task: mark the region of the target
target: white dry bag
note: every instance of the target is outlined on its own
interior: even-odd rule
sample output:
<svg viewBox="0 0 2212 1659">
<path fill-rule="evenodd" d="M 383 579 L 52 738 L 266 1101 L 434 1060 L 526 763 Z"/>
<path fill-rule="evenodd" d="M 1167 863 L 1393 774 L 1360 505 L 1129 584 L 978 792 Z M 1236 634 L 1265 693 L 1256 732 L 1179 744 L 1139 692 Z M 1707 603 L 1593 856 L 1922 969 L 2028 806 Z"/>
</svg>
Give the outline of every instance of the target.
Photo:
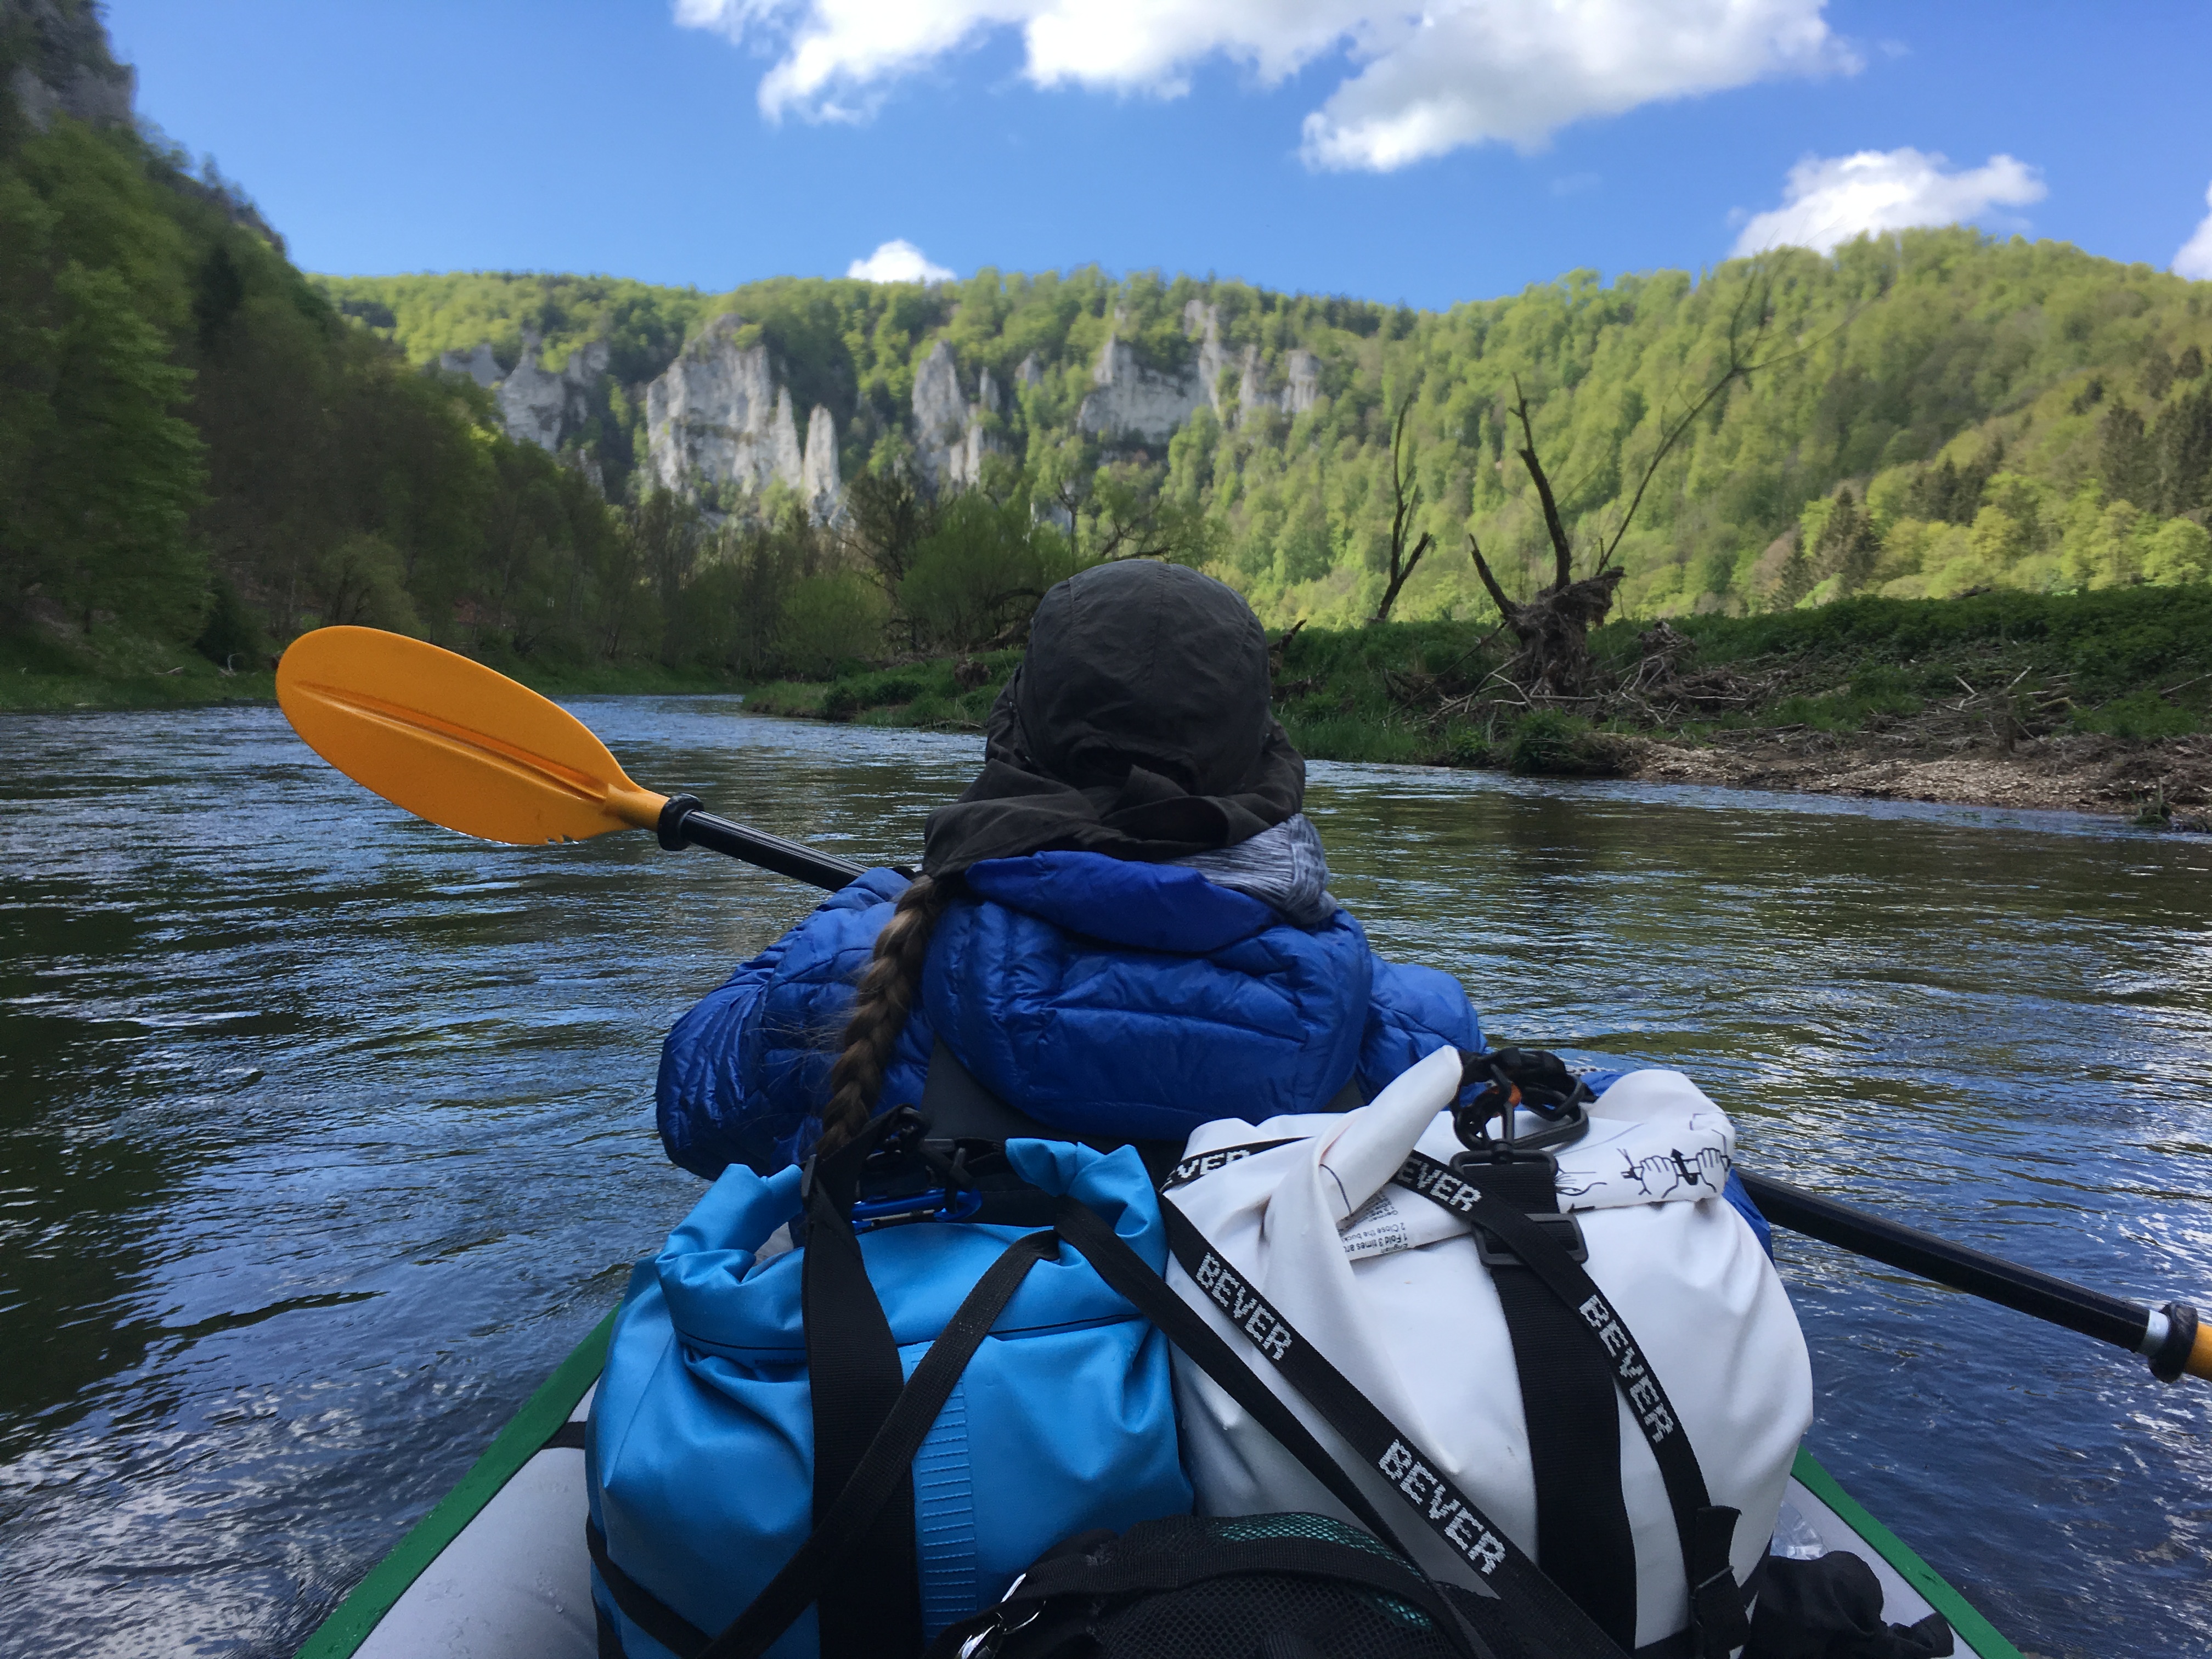
<svg viewBox="0 0 2212 1659">
<path fill-rule="evenodd" d="M 1179 1260 L 1170 1279 L 1327 1442 L 1324 1418 L 1275 1374 L 1260 1334 L 1239 1328 L 1239 1298 L 1252 1291 L 1390 1422 L 1422 1462 L 1364 1460 L 1378 1503 L 1437 1504 L 1454 1486 L 1630 1649 L 1674 1637 L 1691 1622 L 1688 1534 L 1704 1529 L 1703 1560 L 1726 1561 L 1741 1585 L 1764 1558 L 1798 1443 L 1812 1418 L 1808 1355 L 1784 1285 L 1747 1221 L 1719 1194 L 1731 1166 L 1735 1133 L 1725 1115 L 1680 1073 L 1655 1069 L 1621 1075 L 1592 1103 L 1581 1136 L 1522 1165 L 1507 1229 L 1493 1181 L 1486 1196 L 1449 1172 L 1463 1147 L 1449 1109 L 1462 1081 L 1461 1057 L 1445 1049 L 1412 1066 L 1370 1104 L 1348 1113 L 1213 1122 L 1194 1133 L 1168 1193 L 1213 1253 L 1203 1287 Z M 1346 1512 L 1222 1390 L 1177 1354 L 1175 1376 L 1186 1454 L 1201 1513 Z M 1479 1585 L 1486 1558 L 1443 1547 L 1464 1540 L 1441 1526 L 1412 1528 L 1433 1571 Z M 1572 1251 L 1586 1291 L 1571 1304 L 1514 1255 L 1504 1231 L 1560 1240 L 1563 1251 L 1526 1243 L 1562 1280 Z M 1683 1508 L 1685 1441 L 1713 1510 Z M 1717 1526 L 1678 1528 L 1676 1516 L 1724 1512 Z M 1556 1210 L 1569 1215 L 1527 1230 L 1521 1214 Z M 1525 1202 L 1528 1163 L 1549 1190 Z M 1473 1226 L 1471 1207 L 1499 1220 L 1499 1232 Z M 1470 1152 L 1458 1170 L 1485 1183 Z"/>
</svg>

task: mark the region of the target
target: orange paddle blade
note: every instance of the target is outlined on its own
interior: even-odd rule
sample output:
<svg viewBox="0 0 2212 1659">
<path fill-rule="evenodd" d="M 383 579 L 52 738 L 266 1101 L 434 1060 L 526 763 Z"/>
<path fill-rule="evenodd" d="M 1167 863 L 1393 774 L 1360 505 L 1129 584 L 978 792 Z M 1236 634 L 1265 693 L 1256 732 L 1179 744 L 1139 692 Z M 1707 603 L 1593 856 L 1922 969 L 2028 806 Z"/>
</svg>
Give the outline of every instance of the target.
<svg viewBox="0 0 2212 1659">
<path fill-rule="evenodd" d="M 616 829 L 656 826 L 665 798 L 636 786 L 590 729 L 549 700 L 476 661 L 417 640 L 369 628 L 338 625 L 306 634 L 286 648 L 276 676 L 279 703 L 297 732 L 323 759 L 386 799 L 434 823 L 475 836 L 516 845 L 585 839 Z"/>
</svg>

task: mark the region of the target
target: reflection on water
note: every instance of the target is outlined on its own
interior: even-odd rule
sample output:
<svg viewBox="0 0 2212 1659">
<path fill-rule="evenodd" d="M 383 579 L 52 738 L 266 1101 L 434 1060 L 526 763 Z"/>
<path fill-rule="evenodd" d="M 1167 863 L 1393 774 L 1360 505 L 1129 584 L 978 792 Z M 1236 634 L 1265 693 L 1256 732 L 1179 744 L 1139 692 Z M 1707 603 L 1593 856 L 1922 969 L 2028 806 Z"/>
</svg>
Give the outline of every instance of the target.
<svg viewBox="0 0 2212 1659">
<path fill-rule="evenodd" d="M 632 836 L 558 849 L 494 848 L 406 818 L 320 766 L 270 710 L 10 718 L 0 735 L 0 1656 L 146 1652 L 286 1656 L 349 1583 L 450 1484 L 690 1203 L 698 1185 L 662 1163 L 649 1115 L 658 1037 L 679 1009 L 805 911 L 810 894 L 762 872 Z M 2212 846 L 2059 817 L 1317 765 L 1309 805 L 1331 849 L 1335 889 L 1383 950 L 1460 974 L 1497 1035 L 1685 1067 L 1736 1115 L 1751 1162 L 2087 1282 L 2146 1300 L 2212 1296 Z M 2156 1656 L 2208 1650 L 2211 1395 L 2154 1385 L 2137 1360 L 1802 1243 L 1784 1243 L 1821 1393 L 1814 1444 L 1850 1486 L 2027 1647 L 2047 1655 Z M 857 857 L 911 857 L 925 813 L 971 772 L 975 739 L 739 720 L 726 701 L 666 699 L 579 704 L 636 776 L 767 829 Z"/>
</svg>

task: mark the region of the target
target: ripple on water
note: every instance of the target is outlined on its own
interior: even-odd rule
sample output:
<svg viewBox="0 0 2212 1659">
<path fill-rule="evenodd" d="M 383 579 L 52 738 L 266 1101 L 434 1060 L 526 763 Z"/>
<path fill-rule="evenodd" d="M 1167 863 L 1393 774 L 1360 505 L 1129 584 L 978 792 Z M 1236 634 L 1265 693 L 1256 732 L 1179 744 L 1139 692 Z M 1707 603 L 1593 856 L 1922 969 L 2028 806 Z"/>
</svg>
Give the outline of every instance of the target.
<svg viewBox="0 0 2212 1659">
<path fill-rule="evenodd" d="M 12 718 L 0 767 L 0 1655 L 169 1651 L 283 1656 L 446 1487 L 603 1310 L 700 1190 L 659 1157 L 649 1098 L 659 1038 L 677 1013 L 813 902 L 805 890 L 706 854 L 664 855 L 643 836 L 541 850 L 489 848 L 409 819 L 337 777 L 296 744 L 273 710 Z M 1692 1071 L 1736 1117 L 1749 1162 L 2094 1285 L 2154 1301 L 2212 1292 L 2212 900 L 2204 844 L 2067 816 L 1316 764 L 1309 805 L 1331 848 L 1334 890 L 1385 951 L 1457 973 L 1497 1035 Z M 2023 1644 L 2048 1655 L 2167 1656 L 2212 1627 L 2207 1410 L 2197 1390 L 2159 1389 L 2135 1360 L 1814 1245 L 1785 1241 L 1781 1253 L 1815 1358 L 1823 1458 Z M 927 811 L 967 781 L 975 738 L 741 720 L 727 699 L 589 699 L 577 706 L 637 776 L 777 833 L 860 858 L 912 857 Z"/>
</svg>

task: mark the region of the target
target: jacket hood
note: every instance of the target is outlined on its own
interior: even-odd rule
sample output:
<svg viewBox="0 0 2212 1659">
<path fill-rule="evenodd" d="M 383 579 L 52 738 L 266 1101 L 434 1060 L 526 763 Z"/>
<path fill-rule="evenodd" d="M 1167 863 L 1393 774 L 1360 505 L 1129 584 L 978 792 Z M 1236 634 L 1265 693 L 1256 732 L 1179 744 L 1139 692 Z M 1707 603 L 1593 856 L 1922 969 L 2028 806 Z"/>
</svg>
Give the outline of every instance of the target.
<svg viewBox="0 0 2212 1659">
<path fill-rule="evenodd" d="M 1327 871 L 1318 836 L 1301 814 L 1231 848 L 1170 864 L 1140 863 L 1085 851 L 1052 851 L 977 864 L 967 871 L 968 886 L 976 896 L 1051 923 L 1070 933 L 1119 945 L 1158 951 L 1192 954 L 1207 953 L 1284 922 L 1308 929 L 1325 924 L 1339 908 L 1325 890 Z"/>
<path fill-rule="evenodd" d="M 1034 617 L 1028 655 L 997 701 L 987 729 L 986 767 L 960 799 L 930 816 L 922 867 L 933 877 L 954 875 L 979 862 L 1054 849 L 1091 851 L 1124 860 L 1164 861 L 1237 844 L 1291 817 L 1302 804 L 1304 764 L 1273 715 L 1266 634 L 1243 599 L 1222 584 L 1182 568 L 1136 561 L 1089 569 L 1049 590 Z"/>
</svg>

